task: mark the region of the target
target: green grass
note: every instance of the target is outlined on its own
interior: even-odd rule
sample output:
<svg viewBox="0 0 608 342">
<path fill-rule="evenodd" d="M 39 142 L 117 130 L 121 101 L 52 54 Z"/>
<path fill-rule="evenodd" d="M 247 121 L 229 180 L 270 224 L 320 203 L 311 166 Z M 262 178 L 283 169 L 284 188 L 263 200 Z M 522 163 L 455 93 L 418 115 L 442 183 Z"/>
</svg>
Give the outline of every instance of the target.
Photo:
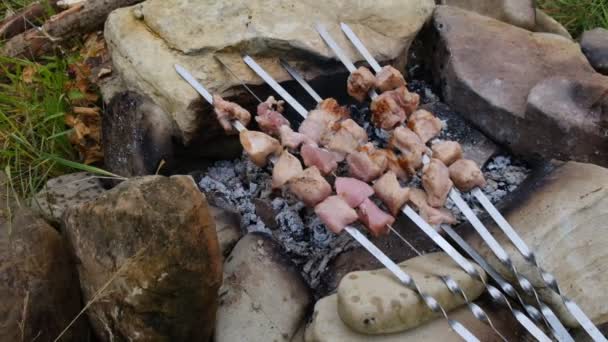
<svg viewBox="0 0 608 342">
<path fill-rule="evenodd" d="M 37 0 L 0 0 L 0 19 L 4 18 L 7 13 L 12 13 L 17 11 L 27 6 L 32 3 L 37 2 Z M 44 1 L 39 1 L 44 5 L 45 5 L 49 14 L 52 14 L 52 9 L 47 0 L 42 0 Z"/>
<path fill-rule="evenodd" d="M 583 31 L 599 27 L 608 28 L 608 0 L 537 0 L 537 6 L 542 9 L 548 14 L 560 22 L 575 37 L 579 37 Z"/>
</svg>

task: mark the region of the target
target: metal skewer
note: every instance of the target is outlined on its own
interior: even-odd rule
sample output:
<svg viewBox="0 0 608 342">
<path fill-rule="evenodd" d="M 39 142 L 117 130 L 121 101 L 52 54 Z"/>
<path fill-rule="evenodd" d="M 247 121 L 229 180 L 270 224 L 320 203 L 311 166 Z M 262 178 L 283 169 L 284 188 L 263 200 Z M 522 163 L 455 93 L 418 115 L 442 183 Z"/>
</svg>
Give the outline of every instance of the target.
<svg viewBox="0 0 608 342">
<path fill-rule="evenodd" d="M 432 297 L 422 291 L 410 276 L 401 271 L 399 267 L 366 238 L 363 234 L 353 227 L 346 227 L 345 230 L 350 234 L 372 254 L 399 279 L 402 283 L 415 292 L 424 300 L 426 305 L 434 312 L 442 314 L 454 331 L 466 341 L 477 341 L 479 340 L 461 324 L 454 320 L 450 319 L 443 307 Z M 243 60 L 257 73 L 262 72 L 265 78 L 271 78 L 251 57 L 247 56 Z M 274 80 L 268 83 L 278 94 L 280 91 L 286 91 Z M 292 107 L 301 106 L 294 98 L 290 96 L 283 97 Z M 462 258 L 462 262 L 468 265 L 469 269 L 480 278 L 482 278 L 477 271 L 466 259 Z M 484 315 L 484 319 L 490 320 L 480 307 L 476 312 Z M 305 82 L 303 79 L 300 80 Z"/>
<path fill-rule="evenodd" d="M 526 260 L 532 264 L 538 269 L 545 284 L 558 294 L 570 312 L 591 337 L 596 341 L 608 341 L 591 321 L 584 313 L 577 304 L 564 296 L 559 289 L 555 277 L 541 268 L 537 263 L 534 253 L 530 250 L 526 244 L 484 194 L 478 187 L 472 192 L 484 208 L 507 236 Z M 516 269 L 505 250 L 497 242 L 464 201 L 457 190 L 452 189 L 449 195 L 474 228 L 488 245 L 492 251 L 503 264 L 512 270 L 523 290 L 528 294 L 534 297 L 541 308 L 543 306 L 537 293 L 529 280 L 522 276 Z M 347 24 L 341 22 L 341 27 L 343 31 L 349 39 L 376 72 L 380 71 L 379 65 L 360 40 Z M 548 322 L 552 329 L 560 331 L 560 327 Z M 566 336 L 562 335 L 561 338 L 565 340 L 571 340 L 571 336 Z"/>
</svg>

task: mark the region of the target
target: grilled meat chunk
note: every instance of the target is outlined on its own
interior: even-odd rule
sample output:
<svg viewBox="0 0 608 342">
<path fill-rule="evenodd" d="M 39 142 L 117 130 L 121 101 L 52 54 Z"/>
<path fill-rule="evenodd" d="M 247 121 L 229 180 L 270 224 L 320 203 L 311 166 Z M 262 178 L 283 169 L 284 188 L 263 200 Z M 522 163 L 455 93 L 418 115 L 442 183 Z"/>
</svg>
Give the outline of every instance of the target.
<svg viewBox="0 0 608 342">
<path fill-rule="evenodd" d="M 482 172 L 478 166 L 473 160 L 461 159 L 452 164 L 449 169 L 449 174 L 451 179 L 459 190 L 467 192 L 476 187 L 483 188 L 486 184 L 485 178 Z"/>
<path fill-rule="evenodd" d="M 358 147 L 367 142 L 368 138 L 365 130 L 359 126 L 356 122 L 351 119 L 347 119 L 342 121 L 334 123 L 331 131 L 327 133 L 321 142 L 330 150 L 343 154 L 349 154 L 355 152 Z"/>
<path fill-rule="evenodd" d="M 447 166 L 449 166 L 456 161 L 463 157 L 463 151 L 461 146 L 458 142 L 452 141 L 446 141 L 442 142 L 436 143 L 432 145 L 432 154 L 433 158 L 439 159 Z"/>
<path fill-rule="evenodd" d="M 233 134 L 237 131 L 232 127 L 231 121 L 236 120 L 240 122 L 245 126 L 246 126 L 250 123 L 251 117 L 250 113 L 246 110 L 237 104 L 229 101 L 224 100 L 221 96 L 214 94 L 213 99 L 214 112 L 218 121 L 226 133 Z"/>
<path fill-rule="evenodd" d="M 404 111 L 407 117 L 417 110 L 419 103 L 420 97 L 417 93 L 409 92 L 405 86 L 403 86 L 384 93 L 390 95 L 395 101 Z"/>
<path fill-rule="evenodd" d="M 435 208 L 429 205 L 427 201 L 427 194 L 423 190 L 419 189 L 410 189 L 409 200 L 412 204 L 418 211 L 420 216 L 428 223 L 434 226 L 442 224 L 454 224 L 458 222 L 451 213 L 447 209 L 443 208 Z"/>
<path fill-rule="evenodd" d="M 326 98 L 317 105 L 317 109 L 323 110 L 332 114 L 335 119 L 334 120 L 346 119 L 350 117 L 350 114 L 346 106 L 340 106 L 338 102 L 333 98 Z"/>
<path fill-rule="evenodd" d="M 289 179 L 287 183 L 290 191 L 300 200 L 309 207 L 313 207 L 318 203 L 324 200 L 331 194 L 332 190 L 330 185 L 315 166 L 307 168 L 295 176 Z"/>
<path fill-rule="evenodd" d="M 390 93 L 386 92 L 373 99 L 370 106 L 372 113 L 372 122 L 375 126 L 386 130 L 390 130 L 404 122 L 406 118 L 406 113 L 402 107 L 398 104 Z"/>
<path fill-rule="evenodd" d="M 336 177 L 335 183 L 336 193 L 340 196 L 353 208 L 357 207 L 366 199 L 374 194 L 373 188 L 366 183 L 354 178 L 342 177 Z"/>
<path fill-rule="evenodd" d="M 436 117 L 431 113 L 423 109 L 419 109 L 410 116 L 408 120 L 408 127 L 418 135 L 422 141 L 425 144 L 431 139 L 438 135 L 441 131 L 443 127 L 442 121 Z"/>
<path fill-rule="evenodd" d="M 427 203 L 433 207 L 441 207 L 444 205 L 448 195 L 453 185 L 452 181 L 450 179 L 450 173 L 448 168 L 438 159 L 431 159 L 430 164 L 425 165 L 423 169 L 422 184 L 427 194 Z"/>
<path fill-rule="evenodd" d="M 315 206 L 315 212 L 326 226 L 330 230 L 334 233 L 337 234 L 341 233 L 346 226 L 356 221 L 358 217 L 356 211 L 349 206 L 340 196 L 330 196 Z"/>
<path fill-rule="evenodd" d="M 291 150 L 297 150 L 301 145 L 305 144 L 309 144 L 314 146 L 318 145 L 314 141 L 307 136 L 301 133 L 295 132 L 288 126 L 284 125 L 279 128 L 280 140 L 283 147 L 287 147 Z"/>
<path fill-rule="evenodd" d="M 387 66 L 382 67 L 381 71 L 376 74 L 375 84 L 375 88 L 383 92 L 395 89 L 406 85 L 406 82 L 402 74 L 396 69 L 389 65 L 385 65 Z"/>
<path fill-rule="evenodd" d="M 397 176 L 391 171 L 389 171 L 381 177 L 378 180 L 373 186 L 376 195 L 386 206 L 393 215 L 397 215 L 397 214 L 408 200 L 410 189 L 402 187 L 397 179 Z"/>
<path fill-rule="evenodd" d="M 350 175 L 365 182 L 369 182 L 381 176 L 388 166 L 388 162 L 387 155 L 381 151 L 376 149 L 370 142 L 360 147 L 357 152 L 348 155 L 346 159 Z"/>
<path fill-rule="evenodd" d="M 330 174 L 332 172 L 338 167 L 336 155 L 330 151 L 311 145 L 306 144 L 302 146 L 300 153 L 306 166 L 314 166 L 324 175 Z"/>
<path fill-rule="evenodd" d="M 402 154 L 402 156 L 398 158 L 399 164 L 401 168 L 410 174 L 414 174 L 422 165 L 422 157 L 427 152 L 427 148 L 417 135 L 412 131 L 406 127 L 400 126 L 393 130 L 392 135 L 389 142 L 389 146 L 398 149 Z"/>
<path fill-rule="evenodd" d="M 318 144 L 321 141 L 325 135 L 331 131 L 334 127 L 334 123 L 344 118 L 344 111 L 338 110 L 328 102 L 323 106 L 330 109 L 316 109 L 308 113 L 307 117 L 301 124 L 299 128 L 299 132 L 306 135 Z"/>
<path fill-rule="evenodd" d="M 278 140 L 262 132 L 245 130 L 240 133 L 239 138 L 244 150 L 255 164 L 262 167 L 267 163 L 267 158 L 272 155 L 280 153 L 282 149 Z"/>
<path fill-rule="evenodd" d="M 280 101 L 275 100 L 273 96 L 270 96 L 266 101 L 258 105 L 257 110 L 257 116 L 254 118 L 260 127 L 265 133 L 275 136 L 280 135 L 280 126 L 289 126 L 290 124 L 288 120 L 282 115 L 284 101 L 280 100 Z"/>
<path fill-rule="evenodd" d="M 389 225 L 394 224 L 395 218 L 382 210 L 372 201 L 368 198 L 366 198 L 357 209 L 358 216 L 360 221 L 366 226 L 372 235 L 377 237 L 381 235 L 386 235 L 389 231 Z"/>
<path fill-rule="evenodd" d="M 272 174 L 272 188 L 274 189 L 282 187 L 286 183 L 292 178 L 302 172 L 303 168 L 298 158 L 291 154 L 285 149 L 281 154 L 277 162 L 274 166 Z"/>
<path fill-rule="evenodd" d="M 371 71 L 365 67 L 361 66 L 356 70 L 349 75 L 347 82 L 347 90 L 348 94 L 356 99 L 360 102 L 364 101 L 368 95 L 368 92 L 374 87 L 376 79 Z"/>
</svg>

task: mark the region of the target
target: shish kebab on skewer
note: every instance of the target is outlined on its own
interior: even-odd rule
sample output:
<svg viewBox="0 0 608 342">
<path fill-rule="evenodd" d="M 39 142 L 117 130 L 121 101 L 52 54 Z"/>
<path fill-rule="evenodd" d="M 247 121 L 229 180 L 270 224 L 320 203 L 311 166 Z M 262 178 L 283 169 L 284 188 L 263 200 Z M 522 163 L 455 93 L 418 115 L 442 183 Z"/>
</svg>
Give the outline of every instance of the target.
<svg viewBox="0 0 608 342">
<path fill-rule="evenodd" d="M 513 308 L 509 302 L 499 290 L 488 284 L 481 278 L 482 281 L 492 296 L 494 300 L 508 307 L 513 313 L 516 318 L 531 334 L 541 341 L 549 341 L 550 339 L 523 314 L 518 310 Z M 496 330 L 486 314 L 477 305 L 470 303 L 462 291 L 458 286 L 459 285 L 447 276 L 442 279 L 450 291 L 458 295 L 463 296 L 465 301 L 469 306 L 469 308 L 477 319 L 486 323 L 497 333 L 497 335 L 504 339 L 500 333 Z M 312 97 L 323 103 L 321 97 L 304 81 L 302 77 L 285 62 L 281 61 L 281 63 L 292 76 L 310 92 Z M 440 236 L 431 229 L 431 238 L 444 248 L 454 259 L 457 263 L 459 261 L 458 256 L 461 260 L 465 260 L 459 253 L 450 248 L 449 244 Z M 264 79 L 271 78 L 251 57 L 245 57 L 245 62 Z M 418 254 L 420 253 L 405 239 L 401 235 L 397 234 L 400 238 Z M 274 90 L 280 93 L 286 91 L 275 82 L 268 82 L 276 84 Z M 400 185 L 393 174 L 394 181 L 390 186 L 394 188 L 400 188 Z M 427 224 L 421 218 L 415 224 Z M 474 278 L 476 278 L 476 274 L 468 273 Z M 228 67 L 224 65 L 228 70 L 232 73 Z M 537 313 L 536 317 L 541 315 Z M 467 271 L 466 267 L 462 268 Z"/>
<path fill-rule="evenodd" d="M 518 273 L 507 254 L 483 225 L 464 201 L 456 190 L 452 188 L 451 181 L 446 176 L 445 167 L 441 161 L 435 159 L 431 161 L 425 154 L 423 148 L 418 148 L 415 153 L 417 162 L 415 168 L 421 166 L 421 161 L 427 165 L 423 171 L 423 186 L 427 170 L 431 174 L 430 187 L 424 186 L 428 190 L 440 190 L 442 195 L 435 198 L 440 202 L 445 201 L 448 194 L 482 238 L 488 244 L 492 250 L 516 276 L 521 287 L 529 294 L 533 295 L 542 312 L 546 314 L 540 317 L 560 341 L 572 341 L 571 337 L 561 323 L 549 308 L 541 302 L 535 290 L 529 281 Z M 383 128 L 398 126 L 406 119 L 407 115 L 402 112 L 411 110 L 409 106 L 402 105 L 403 99 L 412 98 L 407 96 L 407 91 L 402 84 L 398 93 L 386 98 L 385 93 L 376 97 L 372 97 L 372 121 L 377 125 Z M 322 25 L 317 25 L 317 31 L 350 72 L 356 72 L 354 64 L 348 58 Z M 424 116 L 430 119 L 430 125 L 424 125 L 428 128 L 440 129 L 438 123 L 433 124 L 432 114 L 426 112 Z M 444 179 L 444 186 L 440 188 L 432 186 L 432 178 Z M 407 207 L 402 211 L 413 220 L 417 219 L 411 215 L 412 209 Z M 402 126 L 394 129 L 393 133 L 404 133 L 408 130 Z M 425 143 L 433 136 L 425 135 L 418 135 Z M 365 50 L 364 46 L 357 40 L 358 50 Z M 380 74 L 382 70 L 374 59 L 375 66 Z M 472 187 L 470 182 L 461 182 L 468 187 Z M 468 166 L 477 167 L 472 162 Z M 401 98 L 393 96 L 398 94 Z M 407 126 L 411 126 L 409 120 Z M 461 190 L 467 191 L 471 188 Z M 410 152 L 415 151 L 410 148 Z"/>
<path fill-rule="evenodd" d="M 463 240 L 448 226 L 440 225 L 454 239 L 458 238 L 457 242 L 497 283 L 504 292 L 514 299 L 518 300 L 528 313 L 537 322 L 541 320 L 541 313 L 535 308 L 525 303 L 521 297 L 513 287 L 507 282 L 484 260 L 473 249 L 470 245 Z M 512 312 L 517 320 L 535 337 L 540 340 L 546 340 L 548 339 L 541 330 L 520 311 L 514 308 L 503 294 L 497 289 L 491 285 L 484 283 L 493 300 L 509 308 Z M 323 100 L 301 76 L 301 75 L 286 62 L 281 59 L 281 64 L 294 79 L 318 102 Z M 412 244 L 395 231 L 400 239 L 418 254 L 420 254 Z M 456 294 L 460 293 L 447 278 L 444 281 L 451 291 Z M 559 336 L 569 336 L 565 328 L 560 325 Z M 558 340 L 571 341 L 571 339 L 564 338 Z M 544 306 L 543 310 L 550 310 L 548 307 Z M 549 314 L 554 317 L 555 316 L 551 311 Z M 559 320 L 555 323 L 559 326 Z M 478 319 L 482 319 L 480 314 Z"/>
<path fill-rule="evenodd" d="M 412 277 L 406 273 L 383 253 L 362 234 L 356 229 L 345 224 L 353 223 L 357 219 L 357 215 L 351 212 L 349 216 L 350 223 L 338 222 L 336 224 L 343 225 L 341 228 L 346 231 L 379 261 L 407 287 L 416 292 L 423 300 L 426 305 L 434 312 L 441 314 L 448 322 L 451 328 L 462 338 L 466 341 L 474 342 L 479 340 L 467 329 L 459 322 L 449 318 L 446 312 L 437 300 L 422 291 L 414 281 Z M 214 97 L 186 70 L 182 66 L 175 65 L 176 71 L 204 98 L 212 105 L 221 107 L 216 112 L 220 121 L 226 119 L 229 115 L 235 118 L 239 116 L 240 109 L 231 103 L 222 103 L 221 97 L 217 96 L 215 98 L 218 102 L 214 101 Z M 338 196 L 328 196 L 318 206 L 323 204 L 322 210 L 326 207 L 330 207 L 336 203 L 341 209 L 347 212 L 352 209 Z M 242 134 L 250 134 L 240 121 L 233 119 L 232 126 Z M 307 168 L 320 177 L 318 170 L 315 167 Z M 277 159 L 267 152 L 266 156 L 273 162 Z M 330 229 L 336 222 L 324 222 Z M 245 149 L 256 150 L 255 146 L 244 146 Z M 310 179 L 318 179 L 315 174 Z M 226 114 L 226 110 L 231 111 Z M 247 116 L 243 118 L 247 121 Z"/>
<path fill-rule="evenodd" d="M 534 253 L 508 222 L 492 204 L 483 192 L 479 186 L 472 187 L 472 193 L 488 213 L 526 261 L 533 265 L 538 271 L 546 286 L 548 287 L 558 295 L 570 313 L 590 336 L 596 341 L 608 341 L 588 317 L 577 304 L 563 295 L 554 276 L 543 269 L 538 263 Z M 519 274 L 506 253 L 495 240 L 484 238 L 494 253 L 505 266 L 510 267 L 524 291 L 530 295 L 534 296 L 541 307 L 543 306 L 534 288 L 530 282 Z M 365 46 L 347 24 L 341 23 L 341 29 L 356 48 L 368 62 L 375 72 L 379 73 L 383 71 L 377 62 L 365 47 Z M 471 211 L 467 214 L 466 207 L 464 212 L 466 217 L 472 216 L 473 221 L 469 220 L 482 237 L 486 236 L 491 239 L 491 235 L 479 221 Z M 460 204 L 464 203 L 456 191 L 454 197 L 452 193 L 450 195 L 460 209 Z M 542 312 L 550 312 L 550 309 L 545 307 Z M 571 340 L 570 336 L 564 336 L 562 333 L 562 337 Z M 548 317 L 550 322 L 556 317 Z M 553 327 L 558 329 L 561 327 L 553 325 Z M 501 254 L 506 257 L 501 259 Z M 491 243 L 495 243 L 494 249 Z"/>
</svg>

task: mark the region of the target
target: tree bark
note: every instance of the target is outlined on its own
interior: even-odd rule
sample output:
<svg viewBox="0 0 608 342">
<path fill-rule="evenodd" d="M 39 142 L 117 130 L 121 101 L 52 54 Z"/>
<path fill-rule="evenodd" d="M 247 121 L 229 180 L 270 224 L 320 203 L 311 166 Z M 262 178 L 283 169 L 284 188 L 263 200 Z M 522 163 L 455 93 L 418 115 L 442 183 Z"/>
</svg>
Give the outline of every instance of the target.
<svg viewBox="0 0 608 342">
<path fill-rule="evenodd" d="M 5 40 L 13 37 L 31 28 L 33 23 L 43 18 L 47 14 L 45 6 L 39 2 L 35 2 L 22 9 L 13 15 L 2 20 L 0 20 L 0 39 Z M 49 1 L 49 5 L 54 8 L 57 0 Z"/>
<path fill-rule="evenodd" d="M 110 12 L 117 8 L 129 6 L 142 2 L 144 0 L 88 0 L 82 5 L 71 8 L 54 16 L 44 23 L 41 30 L 34 28 L 17 35 L 7 41 L 0 51 L 0 54 L 11 57 L 23 57 L 33 59 L 51 51 L 59 44 L 74 37 L 88 33 L 102 28 L 105 21 Z"/>
</svg>

